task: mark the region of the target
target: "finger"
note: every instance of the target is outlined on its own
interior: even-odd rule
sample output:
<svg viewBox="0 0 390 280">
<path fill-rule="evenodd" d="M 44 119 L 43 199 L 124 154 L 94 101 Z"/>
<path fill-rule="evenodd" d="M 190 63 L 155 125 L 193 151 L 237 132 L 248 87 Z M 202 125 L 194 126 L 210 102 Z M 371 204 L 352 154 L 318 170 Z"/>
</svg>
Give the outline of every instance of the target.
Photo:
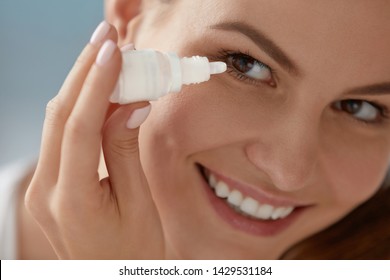
<svg viewBox="0 0 390 280">
<path fill-rule="evenodd" d="M 61 153 L 61 163 L 60 168 L 59 181 L 65 183 L 64 187 L 74 187 L 81 186 L 77 190 L 78 193 L 90 193 L 90 190 L 97 185 L 91 182 L 99 182 L 97 173 L 100 155 L 101 137 L 102 129 L 109 106 L 109 97 L 114 89 L 118 78 L 121 67 L 121 54 L 115 42 L 109 40 L 104 43 L 97 56 L 96 61 L 86 79 L 79 97 L 65 127 L 63 142 Z"/>
<path fill-rule="evenodd" d="M 138 140 L 139 132 L 139 125 L 146 119 L 152 107 L 146 102 L 142 102 L 123 106 L 118 109 L 107 121 L 104 128 L 104 135 L 102 145 L 107 168 L 110 178 L 111 186 L 115 192 L 119 207 L 123 207 L 128 204 L 129 198 L 133 198 L 141 199 L 145 202 L 151 198 L 146 178 L 143 171 L 140 159 Z"/>
<path fill-rule="evenodd" d="M 60 159 L 61 145 L 64 127 L 78 97 L 84 82 L 100 48 L 104 39 L 109 38 L 113 40 L 117 40 L 117 34 L 114 28 L 103 21 L 98 27 L 92 36 L 89 44 L 84 49 L 78 58 L 75 64 L 66 79 L 57 96 L 49 102 L 47 106 L 42 137 L 41 152 L 35 176 L 41 178 L 50 176 L 52 181 L 57 179 Z"/>
</svg>

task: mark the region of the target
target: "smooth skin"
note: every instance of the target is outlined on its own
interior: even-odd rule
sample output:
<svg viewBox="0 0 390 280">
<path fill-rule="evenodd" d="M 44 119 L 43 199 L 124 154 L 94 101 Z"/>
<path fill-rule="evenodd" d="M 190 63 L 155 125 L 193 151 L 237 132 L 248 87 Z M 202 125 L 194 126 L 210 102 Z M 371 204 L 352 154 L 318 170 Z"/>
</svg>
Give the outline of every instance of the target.
<svg viewBox="0 0 390 280">
<path fill-rule="evenodd" d="M 390 120 L 368 105 L 374 102 L 390 108 L 388 91 L 390 60 L 389 1 L 250 1 L 221 0 L 209 1 L 144 1 L 141 9 L 140 1 L 106 0 L 106 19 L 115 25 L 99 44 L 86 47 L 57 97 L 49 103 L 44 127 L 41 156 L 26 197 L 27 206 L 42 228 L 60 258 L 118 258 L 122 259 L 159 258 L 278 258 L 292 245 L 336 222 L 372 196 L 378 189 L 387 171 L 390 157 Z M 184 88 L 181 94 L 167 96 L 152 104 L 153 110 L 141 129 L 127 129 L 126 124 L 134 109 L 144 107 L 147 103 L 132 104 L 118 108 L 109 104 L 108 99 L 115 86 L 121 63 L 118 48 L 104 66 L 96 64 L 96 57 L 106 39 L 117 41 L 115 29 L 119 32 L 119 46 L 134 42 L 137 49 L 154 48 L 164 51 L 174 50 L 183 56 L 204 55 L 214 58 L 220 55 L 220 48 L 248 53 L 273 69 L 275 83 L 241 81 L 230 72 L 214 78 L 208 83 Z M 216 170 L 271 195 L 312 205 L 291 226 L 275 236 L 256 236 L 232 227 L 217 215 L 206 196 L 197 168 L 197 164 Z M 285 67 L 251 39 L 241 33 L 223 30 L 221 22 L 242 21 L 267 35 L 290 59 L 297 71 Z M 362 100 L 369 113 L 376 112 L 381 122 L 372 123 L 362 122 L 360 112 L 353 113 L 338 105 L 346 100 Z M 101 145 L 103 149 L 108 178 L 102 180 L 98 173 Z M 366 89 L 374 84 L 378 84 L 375 93 Z"/>
</svg>

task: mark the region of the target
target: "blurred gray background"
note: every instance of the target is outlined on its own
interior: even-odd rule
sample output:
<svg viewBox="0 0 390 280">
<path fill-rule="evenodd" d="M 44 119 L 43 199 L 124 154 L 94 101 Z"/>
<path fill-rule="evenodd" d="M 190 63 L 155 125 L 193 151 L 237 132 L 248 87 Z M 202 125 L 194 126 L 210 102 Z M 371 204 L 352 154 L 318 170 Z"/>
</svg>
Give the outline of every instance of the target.
<svg viewBox="0 0 390 280">
<path fill-rule="evenodd" d="M 57 92 L 78 55 L 89 39 L 96 26 L 103 20 L 103 0 L 34 0 L 0 0 L 0 141 L 0 167 L 10 162 L 26 158 L 32 158 L 38 155 L 40 144 L 41 133 L 46 104 Z"/>
</svg>

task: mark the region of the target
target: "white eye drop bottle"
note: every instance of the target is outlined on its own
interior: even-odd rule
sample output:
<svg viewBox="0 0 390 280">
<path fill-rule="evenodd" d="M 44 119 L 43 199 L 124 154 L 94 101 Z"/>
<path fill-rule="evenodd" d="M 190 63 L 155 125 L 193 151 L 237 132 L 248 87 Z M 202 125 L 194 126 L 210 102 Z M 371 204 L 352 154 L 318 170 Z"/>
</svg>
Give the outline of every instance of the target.
<svg viewBox="0 0 390 280">
<path fill-rule="evenodd" d="M 153 50 L 131 50 L 123 52 L 123 62 L 121 71 L 116 89 L 110 98 L 110 102 L 114 103 L 125 104 L 141 101 L 148 101 L 155 100 L 169 93 L 176 93 L 180 91 L 183 84 L 187 85 L 201 83 L 209 80 L 211 75 L 225 72 L 227 67 L 224 62 L 211 62 L 205 57 L 196 56 L 180 58 L 175 53 L 164 53 Z"/>
</svg>

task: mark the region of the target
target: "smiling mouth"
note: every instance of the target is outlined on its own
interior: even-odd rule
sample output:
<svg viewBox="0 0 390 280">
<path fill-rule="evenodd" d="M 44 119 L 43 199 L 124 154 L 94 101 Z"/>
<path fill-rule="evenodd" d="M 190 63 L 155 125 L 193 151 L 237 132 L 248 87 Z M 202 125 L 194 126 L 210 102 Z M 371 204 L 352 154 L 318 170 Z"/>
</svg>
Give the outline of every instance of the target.
<svg viewBox="0 0 390 280">
<path fill-rule="evenodd" d="M 223 219 L 236 228 L 257 235 L 272 235 L 277 233 L 288 227 L 308 206 L 296 203 L 291 203 L 287 200 L 267 197 L 262 194 L 247 190 L 246 186 L 241 186 L 240 183 L 236 182 L 231 179 L 216 173 L 199 164 L 198 166 L 204 181 L 209 198 L 216 211 Z"/>
<path fill-rule="evenodd" d="M 210 187 L 214 190 L 216 196 L 220 198 L 225 199 L 228 205 L 237 212 L 241 214 L 246 215 L 255 219 L 266 220 L 271 220 L 282 219 L 286 217 L 292 213 L 295 208 L 294 206 L 280 207 L 264 203 L 261 203 L 255 199 L 249 196 L 245 196 L 238 190 L 231 187 L 225 182 L 221 180 L 217 182 L 216 176 L 210 173 L 207 179 Z"/>
</svg>

